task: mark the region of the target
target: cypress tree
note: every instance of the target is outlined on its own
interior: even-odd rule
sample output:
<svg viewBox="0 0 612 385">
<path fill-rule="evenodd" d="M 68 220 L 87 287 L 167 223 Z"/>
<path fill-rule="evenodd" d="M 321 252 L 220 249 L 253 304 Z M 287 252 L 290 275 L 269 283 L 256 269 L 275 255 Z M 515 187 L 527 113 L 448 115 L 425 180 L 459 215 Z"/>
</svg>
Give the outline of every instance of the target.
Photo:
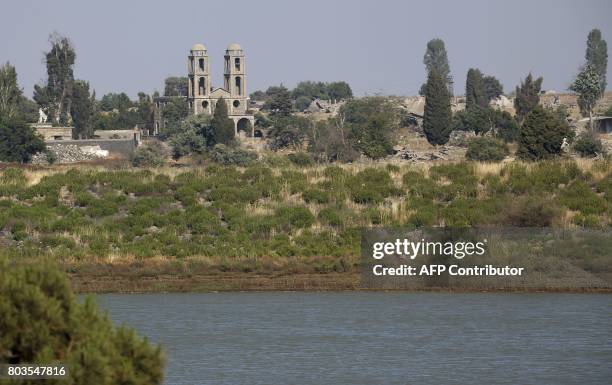
<svg viewBox="0 0 612 385">
<path fill-rule="evenodd" d="M 230 145 L 234 143 L 235 130 L 234 129 L 234 123 L 228 116 L 228 112 L 227 105 L 224 99 L 220 98 L 216 103 L 211 125 L 214 135 L 214 140 L 215 144 L 219 144 Z"/>
<path fill-rule="evenodd" d="M 435 71 L 430 71 L 425 89 L 425 101 L 423 129 L 427 138 L 428 142 L 434 145 L 439 145 L 447 143 L 452 129 L 451 121 L 452 117 L 450 98 L 451 97 L 445 80 L 442 75 Z"/>
<path fill-rule="evenodd" d="M 516 92 L 514 104 L 516 112 L 518 122 L 522 122 L 527 115 L 537 106 L 539 105 L 541 87 L 543 80 L 542 76 L 534 81 L 532 74 L 530 72 L 523 83 L 522 81 L 520 85 L 516 87 Z"/>
<path fill-rule="evenodd" d="M 588 65 L 592 66 L 599 77 L 600 83 L 601 93 L 605 92 L 607 84 L 607 61 L 608 57 L 607 46 L 607 42 L 602 39 L 602 35 L 600 29 L 594 29 L 588 34 L 587 41 L 587 47 L 585 57 Z"/>
<path fill-rule="evenodd" d="M 468 71 L 466 81 L 466 89 L 465 93 L 466 99 L 466 109 L 470 109 L 475 106 L 487 107 L 488 103 L 486 95 L 484 83 L 483 76 L 480 70 L 471 67 Z"/>
</svg>

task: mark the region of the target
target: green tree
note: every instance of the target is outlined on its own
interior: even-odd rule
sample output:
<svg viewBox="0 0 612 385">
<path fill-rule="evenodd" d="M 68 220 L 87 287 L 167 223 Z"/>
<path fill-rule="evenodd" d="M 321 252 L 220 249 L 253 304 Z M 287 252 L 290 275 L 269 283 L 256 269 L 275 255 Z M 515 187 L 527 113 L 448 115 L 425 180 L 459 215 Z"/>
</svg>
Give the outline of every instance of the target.
<svg viewBox="0 0 612 385">
<path fill-rule="evenodd" d="M 452 128 L 451 122 L 452 116 L 450 100 L 451 95 L 448 90 L 447 84 L 443 76 L 434 70 L 429 73 L 428 79 L 425 89 L 425 102 L 423 128 L 428 141 L 434 145 L 440 145 L 448 142 Z"/>
<path fill-rule="evenodd" d="M 0 67 L 0 114 L 10 118 L 16 117 L 20 112 L 20 105 L 22 96 L 22 92 L 17 83 L 17 74 L 14 66 L 7 62 L 7 63 Z"/>
<path fill-rule="evenodd" d="M 164 96 L 188 96 L 188 77 L 167 77 L 164 82 Z"/>
<path fill-rule="evenodd" d="M 59 124 L 70 124 L 71 103 L 73 83 L 74 81 L 73 66 L 75 62 L 76 55 L 72 44 L 67 37 L 64 37 L 57 34 L 50 35 L 51 50 L 45 55 L 48 77 L 46 86 L 35 85 L 34 100 L 38 103 L 40 107 L 47 110 L 52 121 Z"/>
<path fill-rule="evenodd" d="M 307 109 L 310 105 L 312 101 L 312 99 L 306 96 L 301 96 L 296 99 L 295 104 L 296 110 L 301 111 L 303 111 Z"/>
<path fill-rule="evenodd" d="M 570 87 L 570 90 L 578 94 L 578 104 L 582 113 L 584 114 L 588 114 L 589 118 L 589 125 L 592 132 L 593 129 L 593 110 L 598 100 L 602 96 L 601 85 L 601 81 L 597 71 L 591 64 L 587 64 L 580 72 Z"/>
<path fill-rule="evenodd" d="M 536 160 L 545 159 L 560 154 L 564 138 L 568 139 L 572 139 L 572 132 L 566 121 L 560 119 L 555 113 L 546 110 L 538 105 L 532 109 L 525 118 L 520 130 L 519 147 L 517 153 L 520 158 L 530 160 Z"/>
<path fill-rule="evenodd" d="M 123 93 L 109 93 L 104 95 L 100 101 L 100 110 L 105 111 L 111 111 L 116 110 L 120 112 L 125 111 L 132 107 L 133 103 L 127 94 Z"/>
<path fill-rule="evenodd" d="M 337 161 L 346 162 L 350 162 L 356 160 L 359 156 L 359 152 L 355 147 L 354 140 L 349 136 L 348 127 L 346 124 L 346 119 L 341 116 L 313 123 L 307 133 L 309 146 L 308 149 L 318 160 L 325 162 Z"/>
<path fill-rule="evenodd" d="M 164 132 L 165 135 L 171 135 L 181 129 L 180 128 L 181 123 L 189 114 L 189 107 L 186 99 L 182 97 L 171 97 L 167 104 L 165 106 L 162 111 L 162 117 L 165 121 Z"/>
<path fill-rule="evenodd" d="M 602 37 L 601 31 L 598 29 L 594 29 L 588 34 L 587 41 L 587 47 L 585 56 L 587 64 L 591 66 L 598 75 L 600 82 L 600 89 L 602 93 L 605 92 L 607 85 L 607 59 L 608 61 L 607 42 Z"/>
<path fill-rule="evenodd" d="M 493 76 L 484 76 L 483 79 L 485 94 L 487 101 L 491 101 L 491 100 L 496 98 L 503 94 L 503 87 L 499 80 Z"/>
<path fill-rule="evenodd" d="M 467 73 L 465 94 L 466 100 L 466 109 L 470 109 L 476 106 L 483 107 L 487 107 L 488 101 L 486 94 L 485 87 L 482 74 L 480 70 L 474 68 L 470 68 Z"/>
<path fill-rule="evenodd" d="M 540 94 L 543 78 L 541 77 L 535 80 L 533 78 L 530 72 L 523 83 L 522 81 L 520 85 L 516 87 L 515 98 L 514 104 L 518 121 L 522 123 L 524 119 L 535 107 L 539 105 L 540 98 Z"/>
<path fill-rule="evenodd" d="M 45 147 L 43 140 L 40 136 L 36 134 L 33 128 L 18 117 L 9 118 L 0 114 L 0 161 L 9 162 L 19 162 L 24 163 L 29 162 L 33 154 L 43 151 Z"/>
<path fill-rule="evenodd" d="M 35 363 L 42 364 L 64 363 L 69 369 L 68 383 L 77 385 L 94 384 L 104 385 L 117 384 L 145 385 L 162 383 L 164 360 L 160 347 L 153 346 L 144 338 L 140 338 L 130 328 L 114 326 L 108 317 L 100 312 L 91 297 L 79 302 L 73 294 L 66 276 L 52 264 L 39 261 L 35 263 L 10 262 L 4 257 L 0 262 L 0 328 L 0 362 L 15 364 Z M 24 380 L 19 384 L 38 384 L 41 380 Z M 66 381 L 46 380 L 52 384 L 60 384 Z"/>
<path fill-rule="evenodd" d="M 228 110 L 227 105 L 224 99 L 220 98 L 215 105 L 213 117 L 211 121 L 211 125 L 214 137 L 214 143 L 217 144 L 232 145 L 235 141 L 235 134 L 234 123 L 228 116 Z"/>
<path fill-rule="evenodd" d="M 85 139 L 93 137 L 93 122 L 95 103 L 95 94 L 90 94 L 88 82 L 81 80 L 75 80 L 73 87 L 71 113 L 74 126 L 73 137 L 80 139 Z"/>
<path fill-rule="evenodd" d="M 352 98 L 353 94 L 352 90 L 350 86 L 347 82 L 341 81 L 333 82 L 326 85 L 327 89 L 327 93 L 329 98 L 335 100 L 346 100 Z"/>
<path fill-rule="evenodd" d="M 453 79 L 450 73 L 450 68 L 447 53 L 443 39 L 436 38 L 429 41 L 424 56 L 423 63 L 425 64 L 427 73 L 435 71 L 445 80 L 449 94 L 452 95 Z M 426 92 L 426 84 L 422 85 L 420 92 L 421 95 L 425 96 Z"/>
<path fill-rule="evenodd" d="M 271 113 L 273 115 L 287 116 L 291 114 L 292 110 L 292 104 L 291 95 L 286 87 L 281 84 L 280 86 L 276 87 L 270 87 L 266 92 L 269 97 L 268 101 L 265 103 L 264 108 L 268 109 Z"/>
<path fill-rule="evenodd" d="M 170 144 L 172 148 L 173 156 L 176 159 L 194 153 L 203 153 L 207 147 L 212 147 L 215 143 L 214 133 L 211 126 L 211 116 L 207 114 L 198 114 L 190 116 L 182 122 L 181 129 L 170 138 Z"/>
<path fill-rule="evenodd" d="M 472 131 L 478 135 L 487 133 L 493 127 L 493 123 L 492 119 L 494 112 L 490 107 L 482 107 L 479 105 L 474 105 L 468 109 L 455 113 L 453 117 L 453 130 L 466 131 Z"/>
<path fill-rule="evenodd" d="M 302 144 L 311 123 L 309 119 L 301 116 L 289 115 L 275 115 L 272 119 L 272 124 L 268 132 L 268 136 L 270 139 L 270 149 L 277 150 L 283 148 L 292 147 L 297 148 Z"/>
<path fill-rule="evenodd" d="M 291 92 L 291 97 L 295 100 L 303 96 L 312 99 L 316 98 L 325 99 L 329 98 L 328 92 L 326 84 L 322 82 L 306 81 L 300 81 L 296 86 Z"/>
<path fill-rule="evenodd" d="M 348 137 L 356 149 L 367 156 L 374 159 L 380 158 L 392 154 L 395 143 L 395 134 L 399 124 L 399 113 L 393 104 L 388 98 L 380 97 L 368 97 L 366 98 L 354 99 L 350 100 L 340 108 L 338 116 L 339 121 L 338 124 L 344 124 L 348 129 L 349 134 Z"/>
</svg>

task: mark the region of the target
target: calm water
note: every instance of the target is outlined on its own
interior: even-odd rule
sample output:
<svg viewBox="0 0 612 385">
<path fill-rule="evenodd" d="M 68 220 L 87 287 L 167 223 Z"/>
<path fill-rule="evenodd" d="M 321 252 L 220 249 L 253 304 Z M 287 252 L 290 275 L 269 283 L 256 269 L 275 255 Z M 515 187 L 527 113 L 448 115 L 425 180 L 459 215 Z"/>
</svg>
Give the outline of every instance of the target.
<svg viewBox="0 0 612 385">
<path fill-rule="evenodd" d="M 552 294 L 464 294 L 408 293 L 212 293 L 203 294 L 100 295 L 98 300 L 115 321 L 132 326 L 155 342 L 163 343 L 167 356 L 166 384 L 526 384 L 612 384 L 612 295 Z"/>
</svg>

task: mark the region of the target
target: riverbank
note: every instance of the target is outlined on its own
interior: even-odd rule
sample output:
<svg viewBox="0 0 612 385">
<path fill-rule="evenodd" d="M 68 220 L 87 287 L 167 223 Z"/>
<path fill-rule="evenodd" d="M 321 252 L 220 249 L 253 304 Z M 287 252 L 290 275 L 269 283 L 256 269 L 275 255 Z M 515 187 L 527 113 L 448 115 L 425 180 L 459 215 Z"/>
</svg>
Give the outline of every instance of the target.
<svg viewBox="0 0 612 385">
<path fill-rule="evenodd" d="M 264 275 L 252 273 L 200 274 L 187 276 L 168 274 L 153 276 L 130 277 L 126 276 L 87 276 L 76 274 L 69 274 L 71 285 L 76 292 L 82 294 L 113 293 L 152 293 L 175 292 L 226 292 L 249 291 L 255 292 L 272 291 L 297 291 L 312 292 L 335 291 L 382 291 L 378 289 L 371 289 L 361 286 L 361 274 L 356 272 L 344 273 L 273 275 Z M 408 289 L 386 289 L 383 291 L 427 292 L 546 292 L 555 293 L 612 293 L 612 286 L 606 287 L 539 287 L 534 285 L 529 287 L 500 287 L 496 288 L 476 286 L 446 287 L 415 287 Z"/>
</svg>

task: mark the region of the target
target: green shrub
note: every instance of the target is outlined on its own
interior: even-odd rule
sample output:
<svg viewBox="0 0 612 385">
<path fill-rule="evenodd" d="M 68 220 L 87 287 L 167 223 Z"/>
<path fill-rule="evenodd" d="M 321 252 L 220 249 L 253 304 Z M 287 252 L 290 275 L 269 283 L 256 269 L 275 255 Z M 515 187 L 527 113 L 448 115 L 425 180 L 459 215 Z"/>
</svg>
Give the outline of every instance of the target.
<svg viewBox="0 0 612 385">
<path fill-rule="evenodd" d="M 470 160 L 490 162 L 493 161 L 502 161 L 509 153 L 507 145 L 499 140 L 486 137 L 472 138 L 468 143 L 468 147 L 465 157 Z"/>
<path fill-rule="evenodd" d="M 217 144 L 211 151 L 211 159 L 217 163 L 225 165 L 248 166 L 254 163 L 257 158 L 257 154 L 253 152 L 238 148 L 234 148 L 226 146 L 222 144 Z"/>
<path fill-rule="evenodd" d="M 368 168 L 361 171 L 347 181 L 347 186 L 349 190 L 352 200 L 357 203 L 366 204 L 373 204 L 382 202 L 383 199 L 392 195 L 399 195 L 400 191 L 396 189 L 390 176 L 387 171 L 374 168 Z"/>
<path fill-rule="evenodd" d="M 127 327 L 115 327 L 108 316 L 99 310 L 91 298 L 78 299 L 72 292 L 68 279 L 56 266 L 46 262 L 29 263 L 9 261 L 4 257 L 0 262 L 0 328 L 2 332 L 2 346 L 1 361 L 16 364 L 50 364 L 61 362 L 70 368 L 65 381 L 71 384 L 115 384 L 129 382 L 135 384 L 162 384 L 164 359 L 160 347 L 154 346 Z"/>
<path fill-rule="evenodd" d="M 293 153 L 288 155 L 289 160 L 295 165 L 302 167 L 310 166 L 314 164 L 314 160 L 312 158 L 308 153 L 302 152 L 296 152 L 298 153 Z"/>
<path fill-rule="evenodd" d="M 302 192 L 302 197 L 306 203 L 314 203 L 323 204 L 331 202 L 331 195 L 329 192 L 318 189 L 308 189 Z"/>
<path fill-rule="evenodd" d="M 599 196 L 585 183 L 581 181 L 574 182 L 564 190 L 562 192 L 559 198 L 560 203 L 572 210 L 578 210 L 585 215 L 595 215 L 604 213 L 607 209 L 607 203 L 603 198 Z"/>
<path fill-rule="evenodd" d="M 605 151 L 602 143 L 600 139 L 595 136 L 592 132 L 585 132 L 578 137 L 574 143 L 574 150 L 583 157 L 594 157 L 598 155 L 605 155 Z"/>
<path fill-rule="evenodd" d="M 513 200 L 512 204 L 506 210 L 506 216 L 504 222 L 514 226 L 525 227 L 547 227 L 552 225 L 554 219 L 560 215 L 560 211 L 553 201 L 535 197 L 523 197 L 518 199 Z"/>
<path fill-rule="evenodd" d="M 281 206 L 275 210 L 275 218 L 283 230 L 287 231 L 293 228 L 304 228 L 312 226 L 315 221 L 313 214 L 305 206 Z"/>
<path fill-rule="evenodd" d="M 164 165 L 166 161 L 166 156 L 165 152 L 160 144 L 153 144 L 139 147 L 135 152 L 132 159 L 132 164 L 137 167 L 158 167 Z"/>
</svg>

